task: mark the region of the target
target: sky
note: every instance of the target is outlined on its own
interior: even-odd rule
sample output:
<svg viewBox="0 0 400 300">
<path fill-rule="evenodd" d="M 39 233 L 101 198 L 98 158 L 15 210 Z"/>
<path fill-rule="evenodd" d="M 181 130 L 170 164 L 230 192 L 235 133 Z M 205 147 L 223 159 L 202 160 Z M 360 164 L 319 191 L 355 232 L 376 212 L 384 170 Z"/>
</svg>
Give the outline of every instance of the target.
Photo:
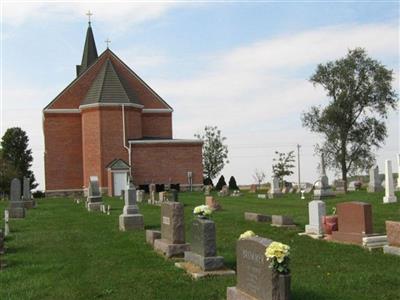
<svg viewBox="0 0 400 300">
<path fill-rule="evenodd" d="M 187 2 L 75 1 L 6 1 L 1 1 L 1 107 L 0 131 L 1 137 L 7 128 L 18 126 L 27 132 L 34 157 L 33 167 L 40 189 L 44 189 L 44 146 L 42 124 L 42 109 L 65 87 L 75 78 L 75 67 L 81 60 L 87 25 L 86 11 L 92 11 L 92 26 L 99 54 L 105 50 L 107 37 L 111 40 L 110 48 L 164 99 L 173 107 L 173 132 L 175 138 L 193 138 L 195 133 L 201 133 L 206 125 L 218 126 L 226 140 L 229 152 L 229 162 L 221 173 L 228 180 L 233 174 L 239 184 L 254 184 L 253 175 L 256 169 L 264 171 L 270 180 L 275 151 L 284 152 L 295 151 L 300 143 L 300 163 L 301 181 L 314 182 L 318 177 L 319 158 L 314 155 L 314 145 L 322 141 L 321 137 L 302 127 L 300 115 L 314 105 L 326 105 L 329 101 L 325 91 L 308 81 L 318 64 L 344 57 L 349 49 L 363 46 L 371 57 L 378 60 L 395 73 L 394 87 L 399 91 L 399 3 L 395 1 L 366 2 L 338 1 L 271 1 L 263 2 L 247 1 L 227 2 L 195 1 Z M 387 120 L 388 136 L 382 148 L 376 151 L 377 163 L 382 173 L 385 159 L 392 160 L 395 172 L 397 168 L 396 155 L 399 151 L 399 111 L 392 111 Z M 332 170 L 327 173 L 331 181 L 339 176 Z M 287 180 L 297 181 L 297 169 Z"/>
</svg>

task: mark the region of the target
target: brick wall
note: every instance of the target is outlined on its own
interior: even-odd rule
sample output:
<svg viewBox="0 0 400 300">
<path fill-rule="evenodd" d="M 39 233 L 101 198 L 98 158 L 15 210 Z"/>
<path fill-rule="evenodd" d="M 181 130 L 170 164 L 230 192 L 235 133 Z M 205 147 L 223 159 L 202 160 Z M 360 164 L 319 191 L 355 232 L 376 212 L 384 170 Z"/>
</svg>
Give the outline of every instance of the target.
<svg viewBox="0 0 400 300">
<path fill-rule="evenodd" d="M 43 127 L 45 139 L 45 186 L 46 190 L 82 189 L 82 184 L 83 173 L 82 166 L 82 146 L 81 123 L 81 114 L 53 114 L 45 113 Z"/>
<path fill-rule="evenodd" d="M 142 130 L 143 136 L 148 137 L 153 137 L 172 138 L 172 113 L 143 113 L 142 116 Z"/>
<path fill-rule="evenodd" d="M 147 184 L 152 182 L 157 183 L 175 183 L 188 184 L 187 171 L 193 171 L 193 184 L 203 184 L 202 144 L 178 144 L 172 143 L 170 144 L 132 144 L 133 177 L 135 185 L 143 184 Z"/>
</svg>

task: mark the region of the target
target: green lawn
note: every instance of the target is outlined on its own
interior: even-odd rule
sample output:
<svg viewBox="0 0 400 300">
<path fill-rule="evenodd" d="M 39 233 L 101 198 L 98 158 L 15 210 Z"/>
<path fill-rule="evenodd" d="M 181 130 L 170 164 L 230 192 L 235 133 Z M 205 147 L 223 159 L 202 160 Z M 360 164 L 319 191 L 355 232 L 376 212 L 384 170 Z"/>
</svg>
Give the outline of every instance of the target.
<svg viewBox="0 0 400 300">
<path fill-rule="evenodd" d="M 105 199 L 112 207 L 111 215 L 86 212 L 83 203 L 78 205 L 70 199 L 41 199 L 36 209 L 29 210 L 25 219 L 10 221 L 11 234 L 6 239 L 7 252 L 3 258 L 9 266 L 0 273 L 0 299 L 211 299 L 226 299 L 226 287 L 236 285 L 235 276 L 210 278 L 193 281 L 181 270 L 175 267 L 173 261 L 167 260 L 153 252 L 151 247 L 145 243 L 145 231 L 129 232 L 118 232 L 118 217 L 122 210 L 123 204 L 121 200 L 112 198 Z M 297 236 L 308 222 L 307 201 L 299 199 L 299 195 L 287 195 L 283 198 L 272 200 L 259 199 L 252 193 L 239 198 L 229 197 L 218 199 L 224 209 L 211 217 L 216 221 L 218 253 L 224 257 L 228 267 L 235 268 L 235 241 L 240 234 L 247 230 L 253 230 L 256 234 L 291 245 L 292 299 L 310 300 L 315 299 L 400 299 L 400 257 L 384 255 L 381 250 L 369 252 L 361 247 L 314 240 L 304 236 Z M 348 200 L 359 200 L 373 203 L 374 231 L 384 233 L 384 220 L 400 220 L 400 203 L 383 205 L 382 200 L 383 194 L 368 194 L 364 192 L 355 192 L 326 201 L 328 213 L 336 203 Z M 292 215 L 299 229 L 285 229 L 272 227 L 267 224 L 245 221 L 243 215 L 244 211 Z M 190 243 L 190 225 L 193 207 L 203 203 L 204 196 L 199 193 L 182 193 L 178 196 L 185 205 L 187 239 Z M 160 228 L 160 207 L 143 204 L 139 206 L 145 220 L 146 229 Z M 0 202 L 1 217 L 7 203 Z"/>
</svg>

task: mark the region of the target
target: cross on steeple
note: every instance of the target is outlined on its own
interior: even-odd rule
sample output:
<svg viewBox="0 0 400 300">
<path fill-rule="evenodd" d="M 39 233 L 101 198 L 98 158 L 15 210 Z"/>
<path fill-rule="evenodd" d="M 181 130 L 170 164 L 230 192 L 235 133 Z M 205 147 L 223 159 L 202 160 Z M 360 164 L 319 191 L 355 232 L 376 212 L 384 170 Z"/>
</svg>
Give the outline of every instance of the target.
<svg viewBox="0 0 400 300">
<path fill-rule="evenodd" d="M 91 22 L 91 16 L 94 14 L 90 12 L 92 11 L 88 10 L 89 11 L 85 14 L 88 16 L 88 21 L 90 25 Z"/>
<path fill-rule="evenodd" d="M 109 43 L 110 45 L 111 41 L 108 37 L 105 41 L 105 42 L 107 45 L 107 50 L 109 47 Z"/>
</svg>

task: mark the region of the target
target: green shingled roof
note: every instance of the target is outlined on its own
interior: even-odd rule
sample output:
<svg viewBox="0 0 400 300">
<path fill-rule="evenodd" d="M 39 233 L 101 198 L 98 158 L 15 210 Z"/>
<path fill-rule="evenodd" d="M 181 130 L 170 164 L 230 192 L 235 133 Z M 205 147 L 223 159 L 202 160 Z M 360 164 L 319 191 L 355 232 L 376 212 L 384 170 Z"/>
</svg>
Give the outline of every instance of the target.
<svg viewBox="0 0 400 300">
<path fill-rule="evenodd" d="M 115 69 L 110 59 L 107 59 L 102 68 L 93 82 L 82 104 L 83 105 L 97 103 L 116 103 L 120 104 L 129 103 L 135 103 L 134 100 L 129 98 L 127 93 L 121 82 Z"/>
<path fill-rule="evenodd" d="M 91 65 L 97 60 L 98 56 L 97 50 L 94 38 L 92 29 L 89 22 L 89 28 L 88 26 L 86 37 L 82 59 L 81 65 L 77 65 L 77 77 L 81 74 Z"/>
<path fill-rule="evenodd" d="M 124 161 L 121 159 L 115 159 L 109 163 L 106 167 L 107 168 L 114 170 L 124 170 L 129 169 L 129 165 Z"/>
</svg>

